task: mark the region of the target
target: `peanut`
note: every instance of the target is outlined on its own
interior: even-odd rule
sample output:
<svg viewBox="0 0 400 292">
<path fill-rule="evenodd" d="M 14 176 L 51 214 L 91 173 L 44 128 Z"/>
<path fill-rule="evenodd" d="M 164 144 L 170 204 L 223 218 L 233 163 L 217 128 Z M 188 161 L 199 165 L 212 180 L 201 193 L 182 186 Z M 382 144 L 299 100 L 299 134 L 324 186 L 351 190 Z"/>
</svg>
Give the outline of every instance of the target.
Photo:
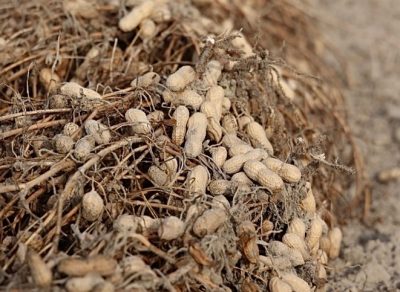
<svg viewBox="0 0 400 292">
<path fill-rule="evenodd" d="M 253 183 L 247 176 L 244 172 L 236 172 L 231 178 L 231 182 L 235 184 L 236 185 L 245 185 L 249 186 L 253 185 Z"/>
<path fill-rule="evenodd" d="M 245 58 L 255 55 L 254 54 L 253 49 L 245 37 L 241 32 L 234 32 L 239 36 L 235 38 L 231 41 L 231 42 L 234 48 L 235 48 L 242 51 L 244 59 Z"/>
<path fill-rule="evenodd" d="M 270 241 L 268 245 L 268 249 L 273 256 L 280 256 L 287 257 L 290 261 L 294 267 L 301 265 L 305 263 L 304 259 L 302 255 L 298 250 L 291 248 L 282 242 L 278 241 Z"/>
<path fill-rule="evenodd" d="M 142 39 L 145 40 L 151 39 L 157 32 L 157 27 L 153 20 L 149 19 L 145 19 L 140 23 L 140 27 L 139 34 Z"/>
<path fill-rule="evenodd" d="M 104 204 L 103 200 L 99 194 L 95 191 L 94 190 L 84 194 L 84 195 L 82 199 L 82 214 L 83 218 L 90 222 L 96 221 L 101 215 L 104 209 Z"/>
<path fill-rule="evenodd" d="M 217 84 L 222 72 L 222 67 L 221 63 L 215 60 L 211 60 L 211 61 L 207 63 L 205 72 L 204 73 L 202 77 L 205 86 L 209 87 L 213 86 Z"/>
<path fill-rule="evenodd" d="M 202 237 L 208 234 L 211 234 L 215 232 L 221 225 L 225 223 L 227 219 L 227 215 L 226 211 L 220 208 L 212 208 L 214 209 L 207 210 L 199 217 L 198 217 L 193 226 L 193 231 L 197 236 Z"/>
<path fill-rule="evenodd" d="M 122 214 L 114 221 L 113 228 L 117 231 L 123 233 L 128 233 L 133 232 L 134 234 L 137 230 L 139 222 L 138 217 L 134 216 L 135 215 Z"/>
<path fill-rule="evenodd" d="M 300 181 L 301 177 L 301 173 L 299 169 L 295 166 L 290 164 L 285 163 L 276 158 L 268 157 L 262 161 L 269 169 L 281 176 L 284 181 L 291 183 L 296 183 Z"/>
<path fill-rule="evenodd" d="M 304 211 L 310 215 L 311 215 L 315 214 L 316 210 L 316 205 L 315 198 L 312 191 L 311 185 L 308 181 L 305 186 L 306 190 L 306 195 L 304 199 L 302 200 L 300 205 Z"/>
<path fill-rule="evenodd" d="M 297 235 L 293 233 L 287 233 L 283 236 L 282 241 L 284 243 L 291 248 L 293 248 L 299 251 L 302 255 L 304 260 L 307 260 L 309 257 L 309 253 L 306 245 L 303 239 L 302 239 Z"/>
<path fill-rule="evenodd" d="M 60 82 L 60 77 L 54 72 L 52 72 L 52 70 L 48 68 L 42 68 L 39 74 L 39 79 L 42 84 L 45 88 L 47 92 L 53 92 L 55 91 L 57 86 Z"/>
<path fill-rule="evenodd" d="M 168 182 L 168 177 L 167 173 L 160 169 L 158 166 L 152 165 L 148 170 L 148 174 L 156 186 L 165 186 Z"/>
<path fill-rule="evenodd" d="M 150 113 L 146 116 L 150 124 L 156 124 L 161 123 L 164 119 L 164 114 L 163 112 L 159 110 L 156 110 Z"/>
<path fill-rule="evenodd" d="M 213 161 L 217 167 L 221 168 L 225 162 L 227 157 L 227 151 L 225 147 L 221 146 L 220 147 L 212 148 L 210 151 Z"/>
<path fill-rule="evenodd" d="M 165 102 L 170 103 L 174 105 L 184 105 L 195 110 L 198 110 L 203 102 L 203 97 L 199 95 L 196 91 L 190 89 L 186 89 L 180 92 L 173 92 L 168 90 L 164 90 L 162 95 Z"/>
<path fill-rule="evenodd" d="M 187 177 L 187 181 L 189 189 L 190 192 L 196 194 L 205 194 L 209 177 L 209 174 L 207 168 L 201 165 L 196 165 L 191 171 L 188 175 Z"/>
<path fill-rule="evenodd" d="M 202 150 L 202 144 L 206 136 L 207 124 L 207 120 L 206 116 L 202 113 L 194 113 L 189 119 L 187 126 L 186 141 L 184 147 L 184 151 L 186 155 L 190 158 L 194 158 L 201 154 Z"/>
<path fill-rule="evenodd" d="M 269 153 L 267 154 L 273 155 L 273 148 L 271 144 L 266 135 L 266 133 L 264 129 L 259 123 L 255 122 L 251 122 L 246 125 L 246 131 L 249 136 L 253 146 L 256 147 L 260 147 L 264 149 Z"/>
<path fill-rule="evenodd" d="M 269 288 L 271 292 L 291 292 L 292 290 L 291 286 L 287 283 L 283 281 L 277 277 L 273 277 L 269 282 Z"/>
<path fill-rule="evenodd" d="M 229 98 L 228 97 L 224 97 L 223 99 L 222 106 L 222 111 L 225 115 L 225 113 L 229 113 L 231 106 L 231 102 Z"/>
<path fill-rule="evenodd" d="M 222 195 L 227 194 L 230 192 L 232 184 L 230 181 L 222 179 L 218 179 L 210 182 L 208 186 L 208 189 L 212 195 Z"/>
<path fill-rule="evenodd" d="M 64 108 L 68 108 L 70 105 L 70 101 L 67 96 L 60 94 L 56 94 L 49 97 L 49 108 L 53 109 Z"/>
<path fill-rule="evenodd" d="M 86 259 L 82 258 L 67 258 L 62 260 L 58 265 L 58 271 L 69 276 L 82 276 L 87 274 L 91 272 L 99 274 L 103 276 L 107 276 L 112 275 L 115 271 L 117 267 L 117 263 L 114 259 L 101 255 L 96 255 L 98 256 L 93 256 Z"/>
<path fill-rule="evenodd" d="M 151 0 L 149 0 L 141 3 L 135 7 L 127 14 L 122 18 L 119 21 L 119 27 L 122 31 L 127 32 L 134 30 L 140 23 L 151 15 L 156 5 L 155 1 Z"/>
<path fill-rule="evenodd" d="M 328 235 L 330 242 L 330 248 L 328 254 L 329 258 L 334 259 L 338 257 L 339 256 L 342 238 L 342 233 L 340 229 L 341 228 L 336 227 L 329 231 Z"/>
<path fill-rule="evenodd" d="M 211 202 L 212 208 L 220 208 L 225 210 L 229 210 L 230 208 L 231 207 L 229 202 L 224 195 L 216 195 L 212 200 L 212 204 Z"/>
<path fill-rule="evenodd" d="M 302 219 L 295 217 L 297 218 L 293 218 L 290 224 L 289 224 L 287 232 L 290 233 L 296 234 L 300 238 L 304 240 L 306 231 L 306 227 Z"/>
<path fill-rule="evenodd" d="M 224 93 L 224 91 L 222 87 L 218 86 L 212 86 L 208 91 L 206 95 L 206 101 L 210 102 L 213 106 L 214 112 L 215 110 L 215 115 L 211 115 L 219 122 L 222 116 Z"/>
<path fill-rule="evenodd" d="M 69 136 L 68 136 L 61 134 L 57 134 L 53 139 L 54 143 L 54 147 L 58 153 L 65 154 L 72 150 L 74 143 L 73 139 Z"/>
<path fill-rule="evenodd" d="M 102 284 L 104 283 L 104 279 L 99 275 L 94 273 L 90 273 L 82 277 L 75 277 L 68 279 L 65 286 L 67 291 L 70 292 L 88 292 L 93 291 L 93 290 L 98 284 Z"/>
<path fill-rule="evenodd" d="M 86 133 L 94 138 L 95 142 L 100 145 L 109 143 L 111 139 L 111 133 L 107 126 L 97 121 L 93 120 L 87 120 L 84 125 Z"/>
<path fill-rule="evenodd" d="M 275 269 L 281 270 L 285 270 L 293 267 L 292 263 L 291 262 L 288 257 L 282 256 L 273 256 L 275 257 L 269 256 L 264 256 L 260 255 L 259 258 L 261 266 L 261 268 L 265 269 L 265 268 L 269 269 L 273 270 L 271 269 L 277 270 Z"/>
<path fill-rule="evenodd" d="M 300 278 L 296 275 L 292 273 L 286 273 L 282 274 L 282 280 L 286 282 L 286 283 L 290 285 L 294 292 L 311 292 L 311 288 L 309 286 L 307 282 Z"/>
<path fill-rule="evenodd" d="M 70 122 L 66 124 L 65 123 L 63 130 L 63 134 L 67 136 L 69 136 L 75 140 L 75 141 L 81 138 L 82 133 L 79 126 L 75 123 L 74 122 Z"/>
<path fill-rule="evenodd" d="M 172 18 L 172 14 L 171 10 L 167 4 L 162 4 L 158 5 L 154 8 L 152 13 L 150 17 L 151 17 L 151 19 L 157 23 L 160 23 L 170 21 Z"/>
<path fill-rule="evenodd" d="M 146 115 L 142 110 L 132 108 L 128 110 L 127 110 L 125 114 L 125 117 L 128 122 L 132 124 L 132 129 L 133 133 L 142 135 L 146 135 L 150 133 L 151 131 L 151 125 Z"/>
<path fill-rule="evenodd" d="M 171 217 L 164 218 L 161 222 L 161 224 L 158 230 L 158 235 L 160 239 L 168 241 L 176 239 L 180 237 L 184 233 L 185 229 L 185 225 L 183 221 L 178 218 L 174 216 L 169 216 Z"/>
<path fill-rule="evenodd" d="M 173 129 L 172 137 L 172 141 L 177 145 L 182 145 L 185 137 L 187 124 L 189 119 L 189 110 L 184 106 L 178 106 L 175 111 L 173 115 L 173 119 L 174 118 L 176 122 Z"/>
<path fill-rule="evenodd" d="M 244 171 L 249 178 L 257 182 L 262 186 L 267 188 L 272 192 L 278 192 L 282 190 L 284 186 L 282 179 L 276 174 L 270 170 L 262 163 L 256 160 L 249 160 L 245 162 L 243 167 Z"/>
<path fill-rule="evenodd" d="M 237 155 L 229 159 L 225 162 L 223 166 L 223 170 L 228 174 L 233 174 L 239 172 L 243 166 L 244 166 L 247 161 L 253 161 L 261 160 L 266 155 L 264 151 L 260 149 L 254 149 L 242 155 Z M 246 174 L 251 178 L 253 177 L 250 177 L 247 172 Z M 269 170 L 263 165 L 265 169 Z M 261 165 L 263 164 L 260 161 Z"/>
<path fill-rule="evenodd" d="M 83 17 L 84 18 L 91 19 L 97 17 L 98 17 L 99 14 L 96 8 L 95 1 L 75 0 L 67 0 L 63 1 L 63 7 L 64 11 L 75 16 Z"/>
<path fill-rule="evenodd" d="M 81 160 L 85 160 L 91 152 L 93 149 L 95 145 L 95 138 L 94 140 L 93 136 L 90 135 L 82 138 L 76 142 L 75 147 L 73 154 L 76 159 Z"/>
<path fill-rule="evenodd" d="M 39 254 L 34 251 L 29 249 L 27 253 L 27 262 L 31 272 L 32 278 L 35 284 L 38 288 L 46 288 L 50 286 L 53 278 L 51 269 L 48 267 Z"/>
<path fill-rule="evenodd" d="M 253 223 L 250 221 L 245 221 L 241 223 L 240 223 L 238 227 L 237 233 L 239 237 L 239 240 L 243 253 L 247 259 L 250 263 L 257 263 L 259 259 L 259 250 L 257 244 L 257 237 L 256 230 Z"/>
<path fill-rule="evenodd" d="M 97 99 L 101 99 L 101 95 L 95 91 L 87 88 L 85 88 L 76 83 L 72 82 L 68 82 L 63 84 L 60 89 L 61 94 L 68 96 L 74 99 L 79 98 Z"/>
<path fill-rule="evenodd" d="M 222 126 L 226 133 L 231 134 L 236 134 L 238 130 L 238 126 L 237 121 L 234 115 L 229 113 L 225 115 L 224 115 L 222 119 Z"/>
<path fill-rule="evenodd" d="M 147 88 L 160 82 L 160 75 L 154 72 L 149 72 L 139 77 L 138 77 L 132 81 L 130 85 L 135 88 Z"/>
<path fill-rule="evenodd" d="M 170 90 L 175 91 L 182 91 L 187 86 L 194 81 L 196 76 L 196 72 L 194 70 L 191 66 L 183 66 L 180 68 L 174 73 L 169 76 L 166 81 L 166 85 Z"/>
<path fill-rule="evenodd" d="M 253 147 L 247 144 L 239 144 L 232 146 L 229 150 L 229 155 L 232 157 L 239 155 L 245 154 L 254 149 Z"/>
<path fill-rule="evenodd" d="M 319 248 L 319 244 L 323 229 L 322 222 L 321 223 L 322 219 L 321 220 L 318 216 L 311 221 L 310 227 L 307 233 L 306 240 L 307 245 L 311 253 L 312 254 L 316 254 Z"/>
<path fill-rule="evenodd" d="M 139 229 L 138 231 L 145 236 L 151 234 L 156 233 L 160 225 L 160 220 L 149 217 L 149 216 L 144 215 L 136 219 L 137 220 Z"/>
</svg>

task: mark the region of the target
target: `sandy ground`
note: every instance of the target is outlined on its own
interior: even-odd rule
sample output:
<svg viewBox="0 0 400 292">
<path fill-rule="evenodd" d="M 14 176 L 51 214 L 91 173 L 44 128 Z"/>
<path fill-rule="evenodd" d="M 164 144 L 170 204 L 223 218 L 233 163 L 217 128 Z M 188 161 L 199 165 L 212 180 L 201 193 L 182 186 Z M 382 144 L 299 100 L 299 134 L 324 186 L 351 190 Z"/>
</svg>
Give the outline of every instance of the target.
<svg viewBox="0 0 400 292">
<path fill-rule="evenodd" d="M 348 63 L 348 72 L 351 79 L 350 88 L 345 91 L 350 112 L 351 123 L 359 144 L 366 158 L 368 174 L 373 181 L 373 204 L 368 226 L 357 222 L 350 222 L 344 229 L 344 241 L 341 257 L 330 265 L 330 283 L 329 291 L 400 291 L 400 179 L 386 184 L 380 184 L 375 178 L 380 171 L 393 167 L 400 167 L 400 0 L 312 0 L 313 8 L 310 12 L 322 21 L 321 27 L 325 38 L 334 45 Z"/>
</svg>

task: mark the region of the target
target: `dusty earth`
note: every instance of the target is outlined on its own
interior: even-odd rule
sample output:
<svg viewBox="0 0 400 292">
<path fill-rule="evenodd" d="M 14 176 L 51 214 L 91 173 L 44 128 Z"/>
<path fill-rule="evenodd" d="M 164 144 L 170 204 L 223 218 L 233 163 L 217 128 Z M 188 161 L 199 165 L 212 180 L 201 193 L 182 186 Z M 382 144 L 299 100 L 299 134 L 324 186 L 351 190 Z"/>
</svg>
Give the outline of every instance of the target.
<svg viewBox="0 0 400 292">
<path fill-rule="evenodd" d="M 344 229 L 344 244 L 340 259 L 330 265 L 330 291 L 400 291 L 400 179 L 384 184 L 379 183 L 375 177 L 380 171 L 394 167 L 400 167 L 400 6 L 398 0 L 365 0 L 361 1 L 343 0 L 312 0 L 313 9 L 309 12 L 320 20 L 324 38 L 334 45 L 347 63 L 347 73 L 350 78 L 349 88 L 345 92 L 349 108 L 351 123 L 355 135 L 366 159 L 368 174 L 373 183 L 373 202 L 371 212 L 366 225 L 356 221 L 350 222 Z"/>
</svg>

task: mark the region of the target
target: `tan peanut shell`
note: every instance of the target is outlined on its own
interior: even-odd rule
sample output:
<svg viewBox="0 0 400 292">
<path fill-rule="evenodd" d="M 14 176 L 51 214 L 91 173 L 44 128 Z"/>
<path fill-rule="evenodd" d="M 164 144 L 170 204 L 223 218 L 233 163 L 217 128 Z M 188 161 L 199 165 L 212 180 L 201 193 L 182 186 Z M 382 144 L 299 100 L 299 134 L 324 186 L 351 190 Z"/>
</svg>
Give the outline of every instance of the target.
<svg viewBox="0 0 400 292">
<path fill-rule="evenodd" d="M 152 13 L 154 9 L 155 5 L 155 1 L 151 0 L 148 0 L 143 2 L 137 6 L 133 8 L 130 12 L 120 19 L 118 25 L 121 30 L 125 32 L 131 31 L 135 29 L 143 20 L 149 18 Z"/>
<path fill-rule="evenodd" d="M 202 77 L 203 83 L 204 81 L 205 86 L 210 87 L 217 84 L 222 72 L 222 66 L 220 62 L 215 60 L 211 60 L 211 61 L 207 63 L 205 71 Z"/>
<path fill-rule="evenodd" d="M 305 263 L 304 259 L 301 253 L 297 250 L 293 248 L 291 248 L 282 242 L 278 241 L 270 241 L 268 245 L 268 251 L 274 256 L 280 256 L 287 257 L 290 261 L 294 267 L 301 265 Z"/>
<path fill-rule="evenodd" d="M 210 151 L 213 161 L 217 167 L 221 168 L 225 162 L 227 158 L 227 151 L 225 147 L 221 146 L 218 147 L 214 148 L 213 147 Z"/>
<path fill-rule="evenodd" d="M 86 275 L 81 277 L 75 277 L 68 279 L 65 285 L 66 290 L 69 292 L 88 292 L 93 291 L 94 288 L 99 284 L 103 284 L 104 280 L 100 275 L 94 273 L 90 273 Z"/>
<path fill-rule="evenodd" d="M 210 117 L 209 119 L 208 117 L 207 132 L 209 136 L 213 141 L 218 142 L 221 140 L 223 133 L 221 125 L 212 117 Z"/>
<path fill-rule="evenodd" d="M 225 210 L 229 210 L 231 206 L 230 207 L 230 203 L 227 198 L 223 195 L 216 195 L 212 200 L 211 204 L 212 208 L 220 208 Z"/>
<path fill-rule="evenodd" d="M 287 233 L 293 233 L 300 237 L 300 238 L 304 240 L 306 231 L 306 227 L 304 223 L 300 218 L 297 217 L 293 218 L 288 227 Z"/>
<path fill-rule="evenodd" d="M 241 32 L 235 32 L 238 36 L 233 39 L 231 43 L 232 43 L 233 47 L 242 51 L 243 55 L 244 58 L 254 55 L 253 49 L 245 37 Z"/>
<path fill-rule="evenodd" d="M 328 235 L 325 235 L 321 236 L 319 244 L 320 249 L 324 251 L 324 252 L 328 254 L 329 252 L 331 243 Z"/>
<path fill-rule="evenodd" d="M 239 138 L 234 134 L 225 134 L 221 142 L 225 147 L 230 148 L 238 144 L 248 144 Z"/>
<path fill-rule="evenodd" d="M 263 220 L 261 228 L 262 233 L 264 234 L 268 233 L 274 229 L 274 224 L 268 219 L 264 219 L 266 220 Z"/>
<path fill-rule="evenodd" d="M 132 131 L 136 134 L 146 135 L 150 133 L 151 131 L 151 125 L 144 111 L 138 109 L 132 108 L 128 110 L 127 110 L 125 114 L 125 117 L 128 122 L 132 124 Z"/>
<path fill-rule="evenodd" d="M 282 280 L 286 282 L 286 283 L 290 285 L 294 292 L 311 292 L 311 289 L 307 282 L 302 279 L 296 275 L 292 273 L 285 273 L 283 274 L 282 275 Z"/>
<path fill-rule="evenodd" d="M 115 230 L 122 233 L 136 232 L 138 227 L 139 222 L 138 218 L 134 215 L 124 214 L 122 214 L 114 221 L 113 228 Z"/>
<path fill-rule="evenodd" d="M 202 96 L 197 93 L 196 91 L 190 89 L 186 89 L 183 91 L 174 93 L 174 96 L 171 102 L 172 104 L 177 105 L 184 105 L 195 110 L 198 110 L 201 106 L 203 102 L 204 101 Z"/>
<path fill-rule="evenodd" d="M 63 129 L 63 133 L 64 135 L 72 137 L 75 141 L 81 138 L 82 133 L 81 132 L 80 128 L 77 124 L 73 122 L 68 122 L 70 123 L 65 124 Z M 75 137 L 73 137 L 74 135 L 75 133 Z"/>
<path fill-rule="evenodd" d="M 311 185 L 308 181 L 305 186 L 306 190 L 306 195 L 304 199 L 302 200 L 300 205 L 305 212 L 311 215 L 316 213 L 316 205 L 315 198 L 312 191 Z"/>
<path fill-rule="evenodd" d="M 102 292 L 113 292 L 115 291 L 115 287 L 113 283 L 111 282 L 112 280 L 112 279 L 109 281 L 105 281 L 94 286 L 93 291 Z M 117 274 L 116 277 L 118 277 Z"/>
<path fill-rule="evenodd" d="M 196 165 L 191 171 L 188 175 L 187 177 L 187 181 L 190 193 L 194 193 L 201 194 L 205 194 L 208 182 L 209 176 L 209 174 L 207 168 L 202 165 Z"/>
<path fill-rule="evenodd" d="M 317 253 L 316 257 L 318 261 L 319 262 L 324 265 L 326 265 L 328 262 L 328 256 L 326 252 L 320 249 L 320 250 L 317 251 Z"/>
<path fill-rule="evenodd" d="M 264 151 L 261 149 L 254 149 L 244 154 L 238 155 L 231 158 L 226 161 L 223 166 L 223 170 L 228 174 L 233 174 L 239 172 L 245 164 L 246 162 L 251 161 L 257 161 L 262 159 L 266 155 Z M 248 175 L 249 174 L 245 171 L 247 175 L 251 178 L 253 178 Z M 267 169 L 264 165 L 262 166 L 266 169 Z M 250 165 L 248 168 L 251 167 Z"/>
<path fill-rule="evenodd" d="M 27 255 L 27 262 L 30 269 L 33 281 L 37 288 L 46 288 L 50 286 L 52 282 L 53 277 L 51 269 L 49 268 L 38 253 L 32 250 L 28 250 Z"/>
<path fill-rule="evenodd" d="M 64 259 L 58 264 L 57 268 L 59 272 L 65 274 L 69 276 L 82 276 L 87 274 L 91 272 L 93 273 L 97 273 L 103 276 L 107 276 L 112 275 L 115 271 L 117 267 L 117 262 L 110 257 L 105 256 L 101 255 L 98 255 L 87 258 L 68 258 Z"/>
<path fill-rule="evenodd" d="M 88 73 L 90 67 L 99 56 L 101 53 L 100 49 L 98 47 L 94 46 L 88 51 L 82 64 L 76 69 L 75 74 L 75 75 L 78 79 L 83 80 L 86 76 Z"/>
<path fill-rule="evenodd" d="M 306 243 L 311 253 L 312 254 L 316 254 L 319 248 L 319 244 L 323 229 L 322 220 L 318 216 L 313 219 L 310 224 L 310 227 L 307 233 L 306 239 Z"/>
<path fill-rule="evenodd" d="M 229 193 L 231 189 L 232 184 L 230 181 L 222 179 L 216 179 L 218 180 L 214 180 L 209 183 L 208 188 L 209 192 L 213 195 L 223 195 Z"/>
<path fill-rule="evenodd" d="M 84 125 L 86 133 L 94 138 L 95 142 L 100 145 L 109 143 L 111 139 L 111 133 L 107 126 L 97 121 L 93 120 L 87 120 Z"/>
<path fill-rule="evenodd" d="M 292 292 L 292 290 L 291 286 L 287 283 L 283 281 L 277 277 L 273 277 L 269 282 L 269 288 L 271 292 Z"/>
<path fill-rule="evenodd" d="M 82 199 L 82 215 L 87 221 L 92 222 L 98 219 L 102 213 L 104 209 L 104 204 L 103 200 L 99 194 L 96 191 L 92 190 L 84 195 Z"/>
<path fill-rule="evenodd" d="M 155 7 L 152 12 L 150 18 L 157 23 L 160 23 L 168 21 L 172 19 L 172 15 L 171 10 L 166 2 L 164 5 L 163 3 L 161 3 Z"/>
<path fill-rule="evenodd" d="M 228 97 L 224 97 L 222 104 L 222 111 L 223 115 L 225 113 L 229 113 L 231 106 L 231 102 L 229 98 Z"/>
<path fill-rule="evenodd" d="M 68 96 L 72 98 L 80 98 L 97 99 L 101 99 L 101 95 L 95 91 L 87 88 L 85 88 L 78 84 L 74 82 L 68 82 L 61 86 L 60 90 L 61 94 Z"/>
<path fill-rule="evenodd" d="M 146 236 L 147 235 L 155 233 L 157 233 L 157 231 L 161 223 L 159 219 L 155 219 L 151 217 L 144 215 L 142 216 L 137 218 L 138 228 L 138 230 L 137 231 Z"/>
<path fill-rule="evenodd" d="M 187 130 L 185 138 L 184 153 L 190 158 L 196 157 L 201 154 L 202 150 L 202 144 L 206 136 L 207 124 L 207 120 L 206 116 L 202 113 L 194 113 L 189 119 L 187 126 Z"/>
<path fill-rule="evenodd" d="M 148 266 L 143 260 L 140 256 L 136 256 L 132 255 L 133 256 L 128 256 L 122 260 L 121 265 L 123 270 L 123 274 L 126 276 L 138 273 L 149 268 Z"/>
<path fill-rule="evenodd" d="M 221 123 L 224 130 L 229 134 L 234 134 L 236 135 L 238 130 L 238 126 L 237 121 L 234 115 L 229 113 L 225 115 L 224 115 Z"/>
<path fill-rule="evenodd" d="M 148 39 L 152 38 L 156 33 L 157 31 L 157 27 L 153 20 L 149 19 L 145 19 L 140 23 L 140 27 L 139 34 L 141 38 L 145 40 Z"/>
<path fill-rule="evenodd" d="M 85 160 L 94 148 L 95 146 L 95 141 L 93 137 L 93 136 L 88 135 L 90 136 L 85 136 L 77 141 L 75 144 L 75 147 L 73 153 L 74 157 L 79 160 Z"/>
<path fill-rule="evenodd" d="M 148 120 L 151 124 L 156 124 L 162 122 L 164 119 L 164 114 L 163 112 L 159 110 L 154 110 L 156 111 L 151 112 L 146 116 Z"/>
<path fill-rule="evenodd" d="M 186 133 L 186 129 L 189 118 L 189 110 L 184 106 L 178 106 L 175 111 L 173 115 L 173 119 L 174 118 L 176 122 L 173 129 L 172 137 L 172 141 L 177 145 L 182 145 L 184 141 Z"/>
<path fill-rule="evenodd" d="M 235 184 L 236 185 L 245 185 L 249 186 L 253 185 L 253 184 L 252 180 L 248 178 L 246 174 L 242 171 L 234 174 L 231 178 L 231 182 Z"/>
<path fill-rule="evenodd" d="M 339 256 L 342 238 L 342 233 L 339 227 L 336 227 L 329 231 L 328 236 L 330 240 L 330 248 L 328 254 L 328 255 L 330 259 L 334 259 L 338 257 Z"/>
<path fill-rule="evenodd" d="M 285 270 L 289 268 L 292 268 L 293 266 L 291 262 L 288 257 L 284 256 L 264 256 L 260 255 L 259 258 L 260 263 L 263 269 L 264 268 L 271 269 Z"/>
<path fill-rule="evenodd" d="M 57 86 L 60 82 L 60 77 L 54 72 L 49 68 L 43 68 L 42 70 L 41 68 L 39 75 L 39 79 L 42 84 L 45 88 L 47 92 L 54 92 Z"/>
<path fill-rule="evenodd" d="M 227 215 L 226 211 L 220 208 L 212 208 L 214 209 L 207 210 L 199 217 L 198 217 L 193 226 L 193 231 L 197 236 L 202 237 L 205 235 L 214 233 L 221 225 L 225 223 L 227 219 Z"/>
<path fill-rule="evenodd" d="M 222 116 L 223 107 L 224 93 L 224 89 L 220 86 L 212 86 L 207 92 L 206 97 L 206 101 L 207 101 L 211 102 L 214 106 L 216 113 L 215 119 L 219 122 Z"/>
<path fill-rule="evenodd" d="M 260 147 L 264 149 L 269 153 L 267 154 L 273 155 L 273 149 L 272 145 L 268 139 L 266 135 L 266 133 L 264 129 L 259 123 L 255 122 L 251 122 L 246 125 L 246 131 L 249 136 L 253 146 L 256 147 Z"/>
<path fill-rule="evenodd" d="M 248 144 L 239 144 L 232 146 L 229 150 L 229 155 L 232 157 L 239 155 L 245 154 L 254 149 L 253 147 Z"/>
<path fill-rule="evenodd" d="M 65 154 L 72 150 L 72 149 L 74 146 L 74 142 L 72 138 L 63 134 L 57 134 L 53 139 L 54 143 L 54 147 L 58 153 Z"/>
<path fill-rule="evenodd" d="M 148 72 L 143 75 L 136 78 L 132 81 L 130 85 L 135 88 L 147 88 L 151 86 L 152 85 L 158 84 L 160 81 L 160 75 L 154 72 Z"/>
<path fill-rule="evenodd" d="M 156 165 L 152 165 L 148 170 L 148 175 L 155 184 L 157 186 L 163 186 L 167 184 L 168 182 L 168 176 L 166 172 L 161 169 L 157 166 Z"/>
<path fill-rule="evenodd" d="M 205 114 L 207 118 L 213 118 L 216 120 L 218 120 L 218 111 L 217 106 L 214 102 L 207 100 L 203 102 L 201 106 L 200 111 Z"/>
<path fill-rule="evenodd" d="M 66 13 L 73 15 L 76 17 L 77 16 L 88 19 L 92 19 L 93 18 L 98 17 L 99 14 L 96 8 L 96 5 L 93 5 L 93 2 L 80 0 L 79 1 L 73 0 L 66 0 L 62 2 L 63 6 L 63 10 Z"/>
<path fill-rule="evenodd" d="M 244 130 L 249 123 L 254 122 L 254 119 L 250 116 L 244 115 L 246 116 L 242 116 L 237 119 L 238 125 L 240 130 Z"/>
<path fill-rule="evenodd" d="M 250 263 L 257 263 L 259 259 L 259 249 L 257 243 L 257 237 L 256 230 L 253 223 L 250 221 L 246 220 L 239 224 L 239 225 L 237 229 L 237 235 L 239 236 L 239 240 L 241 247 L 243 253 L 247 259 Z"/>
<path fill-rule="evenodd" d="M 304 239 L 302 239 L 297 235 L 293 233 L 287 233 L 283 236 L 282 241 L 284 243 L 291 248 L 293 248 L 299 251 L 301 251 L 300 252 L 305 260 L 306 260 L 309 258 L 309 254 L 308 249 L 304 241 Z"/>
<path fill-rule="evenodd" d="M 262 163 L 256 160 L 249 160 L 244 163 L 243 169 L 247 176 L 251 179 L 257 182 L 262 186 L 268 188 L 272 192 L 278 192 L 282 190 L 284 186 L 282 179 L 276 174 L 270 170 Z"/>
<path fill-rule="evenodd" d="M 170 217 L 165 218 L 162 220 L 158 230 L 158 235 L 160 239 L 168 241 L 173 240 L 178 238 L 183 234 L 185 230 L 185 226 L 184 222 L 180 219 L 174 216 L 170 216 Z"/>
<path fill-rule="evenodd" d="M 295 183 L 299 182 L 301 178 L 301 174 L 300 170 L 296 166 L 289 164 L 285 163 L 278 159 L 270 157 L 268 157 L 262 161 L 269 169 L 275 172 L 282 177 L 283 180 L 290 183 Z"/>
<path fill-rule="evenodd" d="M 174 73 L 169 76 L 166 81 L 166 85 L 170 90 L 175 91 L 182 91 L 188 85 L 195 80 L 196 74 L 195 70 L 190 66 L 183 66 L 180 68 Z"/>
</svg>

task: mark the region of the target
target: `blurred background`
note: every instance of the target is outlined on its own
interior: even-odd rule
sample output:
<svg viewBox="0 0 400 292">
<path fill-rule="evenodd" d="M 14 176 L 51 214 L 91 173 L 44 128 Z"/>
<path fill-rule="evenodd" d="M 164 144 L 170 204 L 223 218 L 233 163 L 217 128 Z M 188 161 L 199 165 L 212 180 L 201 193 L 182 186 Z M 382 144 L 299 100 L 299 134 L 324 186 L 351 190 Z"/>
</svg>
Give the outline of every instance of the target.
<svg viewBox="0 0 400 292">
<path fill-rule="evenodd" d="M 398 291 L 400 287 L 400 248 L 397 244 L 400 240 L 400 4 L 399 0 L 365 0 L 361 1 L 341 0 L 310 0 L 312 8 L 309 13 L 314 17 L 318 18 L 325 40 L 333 46 L 346 63 L 341 69 L 348 81 L 348 88 L 344 91 L 348 104 L 350 121 L 354 134 L 366 160 L 366 168 L 372 187 L 372 197 L 371 212 L 363 224 L 355 221 L 348 223 L 344 230 L 344 245 L 341 258 L 332 264 L 331 291 Z M 332 62 L 333 67 L 338 65 Z"/>
</svg>

